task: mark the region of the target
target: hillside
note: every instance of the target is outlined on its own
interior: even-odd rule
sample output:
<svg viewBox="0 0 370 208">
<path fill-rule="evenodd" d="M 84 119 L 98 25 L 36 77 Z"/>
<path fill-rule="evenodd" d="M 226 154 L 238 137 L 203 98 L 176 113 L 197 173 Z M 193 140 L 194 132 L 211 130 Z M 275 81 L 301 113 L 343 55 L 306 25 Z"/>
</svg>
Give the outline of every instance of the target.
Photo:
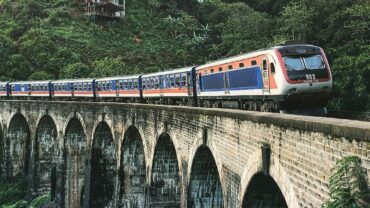
<svg viewBox="0 0 370 208">
<path fill-rule="evenodd" d="M 323 47 L 329 58 L 333 72 L 335 89 L 342 94 L 331 103 L 331 108 L 346 110 L 370 110 L 370 6 L 367 0 L 337 0 L 333 1 L 317 0 L 282 1 L 264 0 L 224 1 L 212 0 L 202 3 L 192 0 L 185 1 L 177 0 L 133 0 L 126 3 L 126 17 L 120 21 L 105 23 L 92 21 L 85 17 L 73 17 L 69 15 L 77 6 L 73 1 L 63 0 L 0 0 L 0 80 L 28 80 L 97 77 L 150 72 L 203 63 L 210 60 L 271 46 L 284 40 L 299 39 Z"/>
</svg>

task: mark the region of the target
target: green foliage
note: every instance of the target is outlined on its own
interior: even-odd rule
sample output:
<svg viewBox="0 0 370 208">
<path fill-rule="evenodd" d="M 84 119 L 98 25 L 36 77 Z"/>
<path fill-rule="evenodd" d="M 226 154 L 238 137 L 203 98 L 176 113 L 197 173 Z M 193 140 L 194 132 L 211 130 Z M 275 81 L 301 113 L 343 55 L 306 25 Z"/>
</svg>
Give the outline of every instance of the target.
<svg viewBox="0 0 370 208">
<path fill-rule="evenodd" d="M 38 71 L 34 73 L 29 77 L 29 80 L 51 80 L 54 78 L 51 75 L 44 71 Z"/>
<path fill-rule="evenodd" d="M 91 73 L 91 77 L 105 77 L 123 75 L 138 73 L 138 72 L 133 71 L 136 69 L 133 69 L 127 68 L 125 64 L 123 63 L 122 58 L 116 58 L 114 59 L 107 57 L 106 58 L 99 60 L 94 61 L 93 65 L 94 69 Z"/>
<path fill-rule="evenodd" d="M 370 111 L 369 96 L 370 92 L 369 63 L 370 5 L 367 0 L 336 0 L 332 1 L 318 0 L 225 0 L 206 0 L 200 3 L 196 0 L 139 0 L 126 2 L 127 16 L 120 21 L 101 23 L 97 24 L 84 17 L 71 17 L 69 13 L 80 9 L 76 1 L 60 0 L 0 0 L 0 80 L 53 79 L 112 76 L 126 74 L 145 73 L 186 66 L 203 64 L 207 61 L 275 45 L 285 40 L 296 39 L 303 39 L 307 42 L 321 46 L 327 52 L 333 73 L 334 87 L 341 95 L 329 104 L 332 109 Z"/>
<path fill-rule="evenodd" d="M 81 78 L 88 77 L 87 75 L 89 74 L 91 70 L 90 69 L 86 64 L 79 62 L 78 63 L 70 64 L 66 66 L 66 67 L 62 69 L 60 77 L 62 78 L 69 79 Z"/>
<path fill-rule="evenodd" d="M 365 208 L 370 206 L 370 194 L 369 190 L 367 186 L 366 174 L 365 170 L 361 166 L 361 159 L 355 156 L 350 156 L 337 161 L 335 168 L 332 170 L 332 174 L 329 180 L 329 192 L 330 198 L 327 202 L 323 204 L 322 208 Z"/>
<path fill-rule="evenodd" d="M 0 208 L 27 208 L 28 204 L 27 201 L 23 200 L 20 200 L 15 203 L 11 205 L 2 205 Z"/>
<path fill-rule="evenodd" d="M 32 208 L 39 208 L 43 207 L 49 203 L 50 203 L 51 199 L 51 198 L 50 194 L 45 194 L 47 195 L 40 196 L 32 200 L 32 202 L 31 202 L 29 207 Z"/>
<path fill-rule="evenodd" d="M 302 2 L 291 2 L 282 10 L 281 15 L 280 24 L 282 33 L 285 34 L 287 39 L 290 40 L 306 40 L 307 31 L 312 27 L 313 20 L 312 18 L 315 14 L 313 9 L 308 7 Z"/>
<path fill-rule="evenodd" d="M 18 202 L 17 201 L 22 199 L 25 197 L 27 188 L 27 182 L 26 178 L 22 177 L 17 177 L 12 180 L 7 179 L 3 178 L 0 178 L 0 206 L 7 205 L 17 202 L 17 206 L 14 207 L 20 207 L 24 203 L 22 202 Z"/>
</svg>

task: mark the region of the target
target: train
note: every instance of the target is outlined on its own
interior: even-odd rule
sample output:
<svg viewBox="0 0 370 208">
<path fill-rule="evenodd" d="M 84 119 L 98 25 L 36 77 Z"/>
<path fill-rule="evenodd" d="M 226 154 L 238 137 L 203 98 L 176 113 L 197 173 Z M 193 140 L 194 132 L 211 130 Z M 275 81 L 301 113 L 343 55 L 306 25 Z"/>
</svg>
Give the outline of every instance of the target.
<svg viewBox="0 0 370 208">
<path fill-rule="evenodd" d="M 306 44 L 285 44 L 208 62 L 202 65 L 185 67 L 177 69 L 164 70 L 156 73 L 118 76 L 114 77 L 60 80 L 9 82 L 0 82 L 0 99 L 36 99 L 69 100 L 110 101 L 127 102 L 136 102 L 152 104 L 181 105 L 186 106 L 218 108 L 234 108 L 254 111 L 292 113 L 299 112 L 303 114 L 308 114 L 312 113 L 325 114 L 327 104 L 332 95 L 332 76 L 329 64 L 323 49 L 317 46 Z"/>
</svg>

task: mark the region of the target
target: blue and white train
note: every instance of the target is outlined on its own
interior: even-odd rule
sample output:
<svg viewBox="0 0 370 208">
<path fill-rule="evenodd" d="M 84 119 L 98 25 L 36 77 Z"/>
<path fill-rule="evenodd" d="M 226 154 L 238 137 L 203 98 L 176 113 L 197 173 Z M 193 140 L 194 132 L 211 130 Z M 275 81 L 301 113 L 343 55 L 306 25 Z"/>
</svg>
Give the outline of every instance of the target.
<svg viewBox="0 0 370 208">
<path fill-rule="evenodd" d="M 48 81 L 4 82 L 0 82 L 0 99 L 35 99 L 72 100 L 113 101 L 150 103 L 207 107 L 227 107 L 258 111 L 284 111 L 282 112 L 313 110 L 324 111 L 328 101 L 332 96 L 332 76 L 326 56 L 320 47 L 304 44 L 278 46 L 214 61 L 198 66 L 187 67 L 148 74 L 132 75 L 95 79 L 89 78 L 83 79 Z"/>
</svg>

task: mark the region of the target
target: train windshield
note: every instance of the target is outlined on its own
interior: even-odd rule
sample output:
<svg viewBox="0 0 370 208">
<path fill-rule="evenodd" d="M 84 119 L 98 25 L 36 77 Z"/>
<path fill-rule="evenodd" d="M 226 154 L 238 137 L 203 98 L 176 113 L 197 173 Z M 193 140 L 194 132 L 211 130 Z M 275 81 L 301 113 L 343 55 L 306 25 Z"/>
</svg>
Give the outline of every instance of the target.
<svg viewBox="0 0 370 208">
<path fill-rule="evenodd" d="M 308 77 L 314 77 L 313 79 L 325 78 L 328 77 L 328 73 L 325 69 L 325 64 L 324 64 L 322 56 L 318 54 L 313 54 L 315 55 L 297 56 L 284 56 L 283 58 L 289 79 L 294 80 L 303 80 L 307 79 L 307 78 L 307 74 L 311 75 L 309 76 Z"/>
<path fill-rule="evenodd" d="M 283 58 L 285 63 L 285 65 L 288 71 L 293 70 L 305 70 L 305 69 L 309 70 L 324 69 L 325 67 L 324 63 L 322 59 L 321 55 L 311 55 L 313 56 L 296 57 L 292 56 L 288 56 Z"/>
</svg>

